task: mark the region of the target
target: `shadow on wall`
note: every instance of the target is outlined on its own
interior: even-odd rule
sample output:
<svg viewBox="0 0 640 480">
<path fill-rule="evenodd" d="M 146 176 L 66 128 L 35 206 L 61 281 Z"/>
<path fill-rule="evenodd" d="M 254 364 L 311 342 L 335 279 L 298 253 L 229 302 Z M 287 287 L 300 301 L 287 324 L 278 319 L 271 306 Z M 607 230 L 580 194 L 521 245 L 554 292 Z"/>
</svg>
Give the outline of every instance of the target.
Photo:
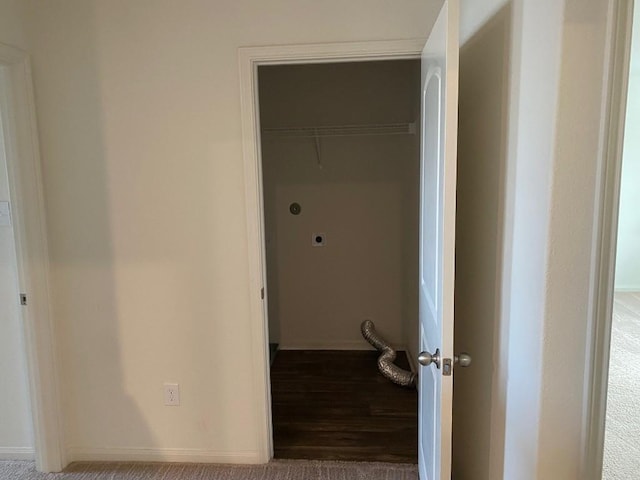
<svg viewBox="0 0 640 480">
<path fill-rule="evenodd" d="M 38 114 L 40 120 L 48 217 L 55 285 L 54 298 L 60 339 L 69 443 L 78 450 L 166 460 L 249 462 L 262 458 L 262 424 L 257 422 L 253 356 L 250 351 L 251 331 L 240 131 L 237 85 L 237 26 L 245 17 L 234 7 L 223 11 L 211 2 L 116 2 L 73 0 L 64 3 L 28 2 Z M 180 383 L 181 407 L 164 407 L 162 388 L 164 382 Z"/>
<path fill-rule="evenodd" d="M 503 450 L 500 445 L 491 445 L 493 429 L 501 428 L 492 417 L 492 403 L 504 409 L 504 402 L 494 398 L 494 352 L 500 351 L 498 345 L 501 260 L 504 198 L 506 188 L 504 175 L 507 161 L 508 85 L 511 7 L 506 5 L 462 46 L 460 54 L 460 81 L 458 151 L 458 177 L 456 233 L 455 352 L 470 352 L 474 360 L 471 369 L 457 369 L 454 381 L 453 447 L 452 469 L 454 477 L 490 480 L 490 449 Z"/>
<path fill-rule="evenodd" d="M 70 27 L 64 32 L 41 28 L 50 35 L 67 35 L 66 49 L 61 50 L 49 45 L 46 37 L 37 37 L 38 47 L 33 58 L 35 91 L 39 118 L 63 117 L 59 122 L 39 122 L 51 263 L 51 283 L 60 376 L 60 389 L 64 411 L 64 433 L 71 460 L 100 458 L 96 455 L 117 453 L 110 448 L 137 445 L 154 446 L 154 438 L 137 403 L 129 393 L 122 364 L 122 348 L 120 300 L 116 292 L 113 222 L 124 212 L 113 211 L 113 196 L 117 194 L 117 182 L 136 183 L 136 177 L 108 168 L 104 101 L 99 67 L 100 51 L 97 45 L 97 28 L 93 23 L 59 19 L 55 20 Z M 39 23 L 62 14 L 56 5 L 38 2 L 38 13 L 30 12 L 37 32 Z M 76 2 L 78 19 L 96 19 L 95 2 Z M 152 359 L 144 359 L 145 337 L 139 339 L 141 370 Z M 43 75 L 41 63 L 56 62 L 58 68 Z M 151 301 L 141 284 L 138 291 L 140 303 Z M 128 234 L 136 236 L 133 228 Z M 123 164 L 132 160 L 123 158 Z"/>
</svg>

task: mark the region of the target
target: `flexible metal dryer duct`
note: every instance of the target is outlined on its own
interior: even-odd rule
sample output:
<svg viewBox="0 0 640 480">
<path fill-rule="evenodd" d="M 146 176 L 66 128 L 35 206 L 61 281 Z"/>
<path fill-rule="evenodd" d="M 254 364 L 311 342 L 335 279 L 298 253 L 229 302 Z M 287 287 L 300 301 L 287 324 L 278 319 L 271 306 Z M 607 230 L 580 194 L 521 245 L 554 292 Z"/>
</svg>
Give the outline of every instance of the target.
<svg viewBox="0 0 640 480">
<path fill-rule="evenodd" d="M 396 351 L 376 332 L 374 323 L 370 320 L 364 320 L 361 325 L 361 331 L 364 338 L 373 346 L 382 353 L 377 361 L 378 367 L 383 376 L 390 380 L 394 383 L 406 387 L 415 387 L 416 383 L 416 374 L 410 371 L 405 370 L 394 364 L 396 357 Z"/>
</svg>

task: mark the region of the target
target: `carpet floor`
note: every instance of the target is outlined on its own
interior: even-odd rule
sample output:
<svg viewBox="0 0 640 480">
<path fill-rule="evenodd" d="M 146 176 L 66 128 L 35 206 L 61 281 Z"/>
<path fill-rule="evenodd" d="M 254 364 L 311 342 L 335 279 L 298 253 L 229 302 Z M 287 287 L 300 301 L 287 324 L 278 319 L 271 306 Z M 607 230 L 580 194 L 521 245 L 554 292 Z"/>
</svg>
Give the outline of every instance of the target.
<svg viewBox="0 0 640 480">
<path fill-rule="evenodd" d="M 640 478 L 640 397 L 640 292 L 615 293 L 611 342 L 610 363 L 603 468 L 603 480 L 626 480 Z"/>
<path fill-rule="evenodd" d="M 0 479 L 5 480 L 163 480 L 297 480 L 418 480 L 417 466 L 410 464 L 400 464 L 322 461 L 275 460 L 266 465 L 225 465 L 197 464 L 86 462 L 72 463 L 63 473 L 45 474 L 36 472 L 34 462 L 24 461 L 0 461 Z"/>
</svg>

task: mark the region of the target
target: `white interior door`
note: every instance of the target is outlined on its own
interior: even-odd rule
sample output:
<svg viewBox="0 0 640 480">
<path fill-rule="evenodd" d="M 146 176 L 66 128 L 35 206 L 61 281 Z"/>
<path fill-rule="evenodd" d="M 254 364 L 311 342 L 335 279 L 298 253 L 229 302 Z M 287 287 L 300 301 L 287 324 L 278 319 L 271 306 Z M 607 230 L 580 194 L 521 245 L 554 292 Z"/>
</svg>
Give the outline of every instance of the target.
<svg viewBox="0 0 640 480">
<path fill-rule="evenodd" d="M 419 401 L 419 467 L 421 480 L 451 480 L 451 437 L 453 378 L 454 269 L 458 88 L 458 60 L 459 54 L 458 23 L 459 7 L 458 0 L 446 0 L 422 52 L 421 133 L 421 175 L 419 301 L 420 344 Z"/>
</svg>

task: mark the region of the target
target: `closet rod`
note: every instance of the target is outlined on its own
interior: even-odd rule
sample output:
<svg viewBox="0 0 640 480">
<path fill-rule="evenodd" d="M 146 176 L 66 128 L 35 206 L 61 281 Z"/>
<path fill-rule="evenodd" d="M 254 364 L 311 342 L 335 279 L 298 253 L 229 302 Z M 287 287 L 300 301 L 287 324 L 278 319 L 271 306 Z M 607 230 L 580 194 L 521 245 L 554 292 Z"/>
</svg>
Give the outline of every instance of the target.
<svg viewBox="0 0 640 480">
<path fill-rule="evenodd" d="M 369 135 L 404 135 L 416 133 L 416 127 L 415 123 L 394 123 L 392 124 L 364 124 L 358 125 L 324 126 L 290 127 L 266 128 L 262 128 L 263 135 L 274 137 L 292 137 L 307 138 L 348 136 Z"/>
</svg>

